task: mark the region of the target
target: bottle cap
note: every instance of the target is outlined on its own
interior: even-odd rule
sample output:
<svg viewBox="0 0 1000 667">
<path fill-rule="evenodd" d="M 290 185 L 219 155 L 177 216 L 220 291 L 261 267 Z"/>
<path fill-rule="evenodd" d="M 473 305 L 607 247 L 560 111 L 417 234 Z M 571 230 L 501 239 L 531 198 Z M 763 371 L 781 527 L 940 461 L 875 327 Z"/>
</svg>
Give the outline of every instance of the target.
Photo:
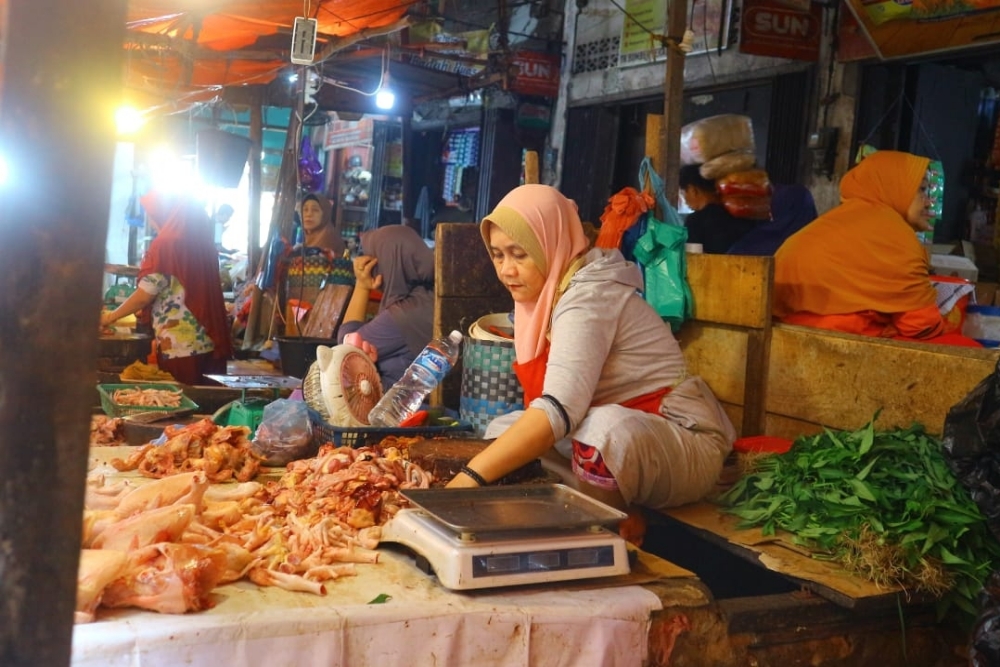
<svg viewBox="0 0 1000 667">
<path fill-rule="evenodd" d="M 463 334 L 457 330 L 453 330 L 449 335 L 449 339 L 457 343 L 463 341 Z"/>
</svg>

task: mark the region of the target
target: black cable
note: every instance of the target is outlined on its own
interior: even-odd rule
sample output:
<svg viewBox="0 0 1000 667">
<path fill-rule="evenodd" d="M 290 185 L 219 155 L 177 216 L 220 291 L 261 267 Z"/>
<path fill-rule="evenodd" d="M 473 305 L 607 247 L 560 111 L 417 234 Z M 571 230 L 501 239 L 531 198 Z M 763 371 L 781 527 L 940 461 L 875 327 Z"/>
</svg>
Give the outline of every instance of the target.
<svg viewBox="0 0 1000 667">
<path fill-rule="evenodd" d="M 711 57 L 711 51 L 706 36 L 705 53 L 709 68 L 711 77 L 714 85 L 718 84 Z M 725 23 L 720 11 L 719 41 L 717 45 L 717 52 L 721 58 L 722 36 L 722 27 Z M 703 18 L 703 26 L 708 27 L 708 19 L 707 0 L 702 0 Z M 697 0 L 692 1 L 697 2 Z"/>
<path fill-rule="evenodd" d="M 442 14 L 437 17 L 450 22 L 483 30 L 488 30 L 492 27 Z M 561 40 L 556 40 L 525 33 L 517 32 L 508 30 L 506 34 L 523 37 L 548 43 L 556 42 Z"/>
<path fill-rule="evenodd" d="M 353 17 L 352 19 L 345 19 L 332 11 L 327 5 L 321 4 L 317 7 L 317 16 L 320 9 L 329 14 L 336 20 L 347 24 L 359 31 L 364 30 L 358 28 L 351 23 L 353 19 L 354 21 L 395 11 L 402 7 L 408 7 L 419 4 L 423 4 L 425 0 L 411 0 L 409 1 L 400 2 L 392 7 Z"/>
<path fill-rule="evenodd" d="M 629 12 L 615 0 L 610 0 L 611 4 L 621 11 L 626 17 L 651 36 L 658 40 L 663 36 L 658 35 L 647 28 Z"/>
</svg>

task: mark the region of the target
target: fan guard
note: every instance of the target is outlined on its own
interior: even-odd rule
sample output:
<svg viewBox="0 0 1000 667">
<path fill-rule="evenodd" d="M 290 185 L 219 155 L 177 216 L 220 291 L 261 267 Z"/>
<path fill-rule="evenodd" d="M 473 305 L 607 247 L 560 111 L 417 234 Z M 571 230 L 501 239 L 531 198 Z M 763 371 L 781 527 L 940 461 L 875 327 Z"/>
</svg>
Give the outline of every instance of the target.
<svg viewBox="0 0 1000 667">
<path fill-rule="evenodd" d="M 361 349 L 351 345 L 341 344 L 321 353 L 317 350 L 319 360 L 323 401 L 326 406 L 330 423 L 339 426 L 369 426 L 368 414 L 381 397 L 383 392 L 378 371 L 374 363 Z"/>
</svg>

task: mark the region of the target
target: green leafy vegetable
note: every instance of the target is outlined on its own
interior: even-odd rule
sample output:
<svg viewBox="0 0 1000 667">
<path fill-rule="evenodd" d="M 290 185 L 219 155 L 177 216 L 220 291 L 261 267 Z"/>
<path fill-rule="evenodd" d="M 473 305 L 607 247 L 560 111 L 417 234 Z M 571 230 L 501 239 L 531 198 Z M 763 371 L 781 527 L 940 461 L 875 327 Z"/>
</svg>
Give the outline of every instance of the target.
<svg viewBox="0 0 1000 667">
<path fill-rule="evenodd" d="M 392 596 L 384 593 L 380 594 L 368 602 L 368 604 L 383 604 L 387 602 L 392 599 Z"/>
<path fill-rule="evenodd" d="M 874 426 L 876 417 L 858 431 L 825 431 L 821 434 L 800 437 L 787 454 L 759 456 L 752 460 L 753 469 L 717 499 L 728 512 L 740 518 L 740 527 L 760 526 L 765 535 L 780 530 L 791 534 L 793 542 L 809 546 L 818 556 L 842 563 L 846 568 L 877 583 L 931 592 L 964 609 L 974 609 L 973 601 L 984 580 L 1000 562 L 1000 545 L 990 532 L 978 508 L 951 471 L 941 451 L 941 444 L 917 424 L 907 429 L 877 431 Z"/>
</svg>

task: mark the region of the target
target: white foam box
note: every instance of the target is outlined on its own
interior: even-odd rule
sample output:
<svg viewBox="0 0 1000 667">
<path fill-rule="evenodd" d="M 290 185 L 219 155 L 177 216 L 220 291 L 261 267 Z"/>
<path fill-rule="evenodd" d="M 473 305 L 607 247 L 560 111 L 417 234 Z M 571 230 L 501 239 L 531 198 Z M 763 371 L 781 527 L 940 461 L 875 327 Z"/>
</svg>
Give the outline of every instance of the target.
<svg viewBox="0 0 1000 667">
<path fill-rule="evenodd" d="M 933 254 L 930 257 L 931 273 L 938 275 L 960 277 L 975 283 L 978 279 L 978 269 L 974 261 L 965 256 Z"/>
</svg>

